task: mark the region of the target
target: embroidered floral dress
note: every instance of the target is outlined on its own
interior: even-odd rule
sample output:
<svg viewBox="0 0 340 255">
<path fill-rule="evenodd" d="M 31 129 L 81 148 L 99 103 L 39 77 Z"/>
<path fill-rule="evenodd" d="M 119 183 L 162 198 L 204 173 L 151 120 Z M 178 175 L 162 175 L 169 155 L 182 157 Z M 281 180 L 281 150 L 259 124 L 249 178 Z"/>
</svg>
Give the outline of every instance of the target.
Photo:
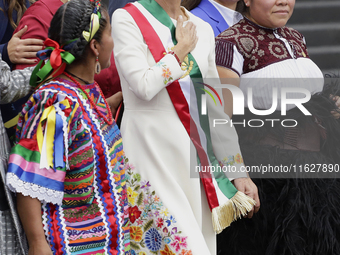
<svg viewBox="0 0 340 255">
<path fill-rule="evenodd" d="M 181 66 L 173 55 L 166 53 L 174 47 L 170 29 L 157 19 L 157 14 L 165 11 L 157 9 L 156 17 L 144 6 L 156 4 L 156 1 L 139 1 L 132 4 L 147 21 L 149 25 L 148 30 L 156 33 L 154 41 L 160 40 L 165 51 L 161 53 L 161 59 L 156 61 L 148 46 L 143 39 L 143 35 L 137 23 L 126 9 L 117 10 L 112 17 L 112 33 L 115 45 L 114 51 L 117 68 L 121 78 L 125 109 L 121 127 L 124 143 L 124 149 L 129 160 L 128 170 L 130 178 L 127 182 L 130 217 L 131 226 L 130 231 L 132 253 L 139 255 L 204 255 L 216 255 L 216 239 L 212 224 L 212 214 L 209 208 L 205 191 L 195 167 L 197 163 L 197 151 L 182 122 L 168 93 L 167 88 L 177 80 L 183 90 L 181 95 L 190 98 L 191 75 L 199 68 L 202 78 L 217 78 L 218 74 L 215 66 L 214 37 L 211 27 L 200 19 L 183 9 L 188 19 L 196 25 L 199 39 L 195 49 L 191 53 L 197 65 L 187 56 Z M 213 129 L 211 136 L 214 151 L 218 160 L 226 165 L 233 163 L 237 168 L 241 166 L 240 152 L 237 141 L 237 136 L 234 129 L 225 129 L 221 130 Z M 222 118 L 228 118 L 217 106 L 209 109 L 209 118 L 213 114 Z M 177 22 L 164 14 L 169 20 L 176 28 Z M 189 110 L 198 111 L 193 105 Z M 183 108 L 181 113 L 188 113 Z"/>
<path fill-rule="evenodd" d="M 115 123 L 110 125 L 100 116 L 99 111 L 105 116 L 109 114 L 106 108 L 105 102 L 96 84 L 85 85 L 81 87 L 90 95 L 90 101 L 84 92 L 68 81 L 59 78 L 44 85 L 34 93 L 23 109 L 18 124 L 16 138 L 16 144 L 11 153 L 7 178 L 7 183 L 12 191 L 39 199 L 42 203 L 42 219 L 46 237 L 54 254 L 129 254 L 129 235 L 125 169 L 124 168 L 124 155 L 120 131 Z"/>
</svg>

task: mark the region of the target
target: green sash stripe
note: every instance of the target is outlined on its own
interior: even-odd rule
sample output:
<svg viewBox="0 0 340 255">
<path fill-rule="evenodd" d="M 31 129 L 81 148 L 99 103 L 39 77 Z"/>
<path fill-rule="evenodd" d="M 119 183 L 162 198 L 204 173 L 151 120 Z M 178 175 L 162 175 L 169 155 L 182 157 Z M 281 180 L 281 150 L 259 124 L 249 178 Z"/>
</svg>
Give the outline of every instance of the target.
<svg viewBox="0 0 340 255">
<path fill-rule="evenodd" d="M 156 1 L 152 0 L 140 0 L 139 3 L 157 19 L 157 20 L 170 29 L 171 34 L 173 43 L 175 45 L 177 44 L 176 35 L 176 28 L 168 14 L 165 11 Z M 215 156 L 213 151 L 210 132 L 209 121 L 208 115 L 203 115 L 199 112 L 200 124 L 206 136 L 207 142 L 207 151 L 209 159 L 212 165 L 217 169 L 219 163 Z M 191 79 L 195 78 L 199 78 L 201 82 L 195 82 L 194 87 L 197 99 L 198 109 L 201 109 L 201 95 L 206 92 L 203 91 L 204 87 L 201 72 L 197 63 L 191 53 L 188 54 L 189 63 L 192 61 L 194 64 L 190 74 Z M 214 174 L 215 178 L 220 189 L 226 197 L 231 198 L 237 193 L 237 190 L 223 172 L 219 172 L 215 171 Z"/>
</svg>

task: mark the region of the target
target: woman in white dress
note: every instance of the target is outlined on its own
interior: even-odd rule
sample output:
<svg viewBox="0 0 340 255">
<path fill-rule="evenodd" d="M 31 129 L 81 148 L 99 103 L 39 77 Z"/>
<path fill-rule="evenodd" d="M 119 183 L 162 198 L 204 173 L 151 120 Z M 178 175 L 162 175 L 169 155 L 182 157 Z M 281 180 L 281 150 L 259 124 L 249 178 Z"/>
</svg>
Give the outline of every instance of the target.
<svg viewBox="0 0 340 255">
<path fill-rule="evenodd" d="M 340 125 L 335 109 L 339 106 L 335 102 L 339 98 L 331 87 L 325 86 L 322 72 L 309 57 L 304 37 L 296 30 L 285 26 L 293 11 L 295 0 L 242 0 L 244 19 L 222 33 L 216 39 L 216 65 L 221 78 L 234 78 L 245 96 L 245 116 L 233 116 L 233 121 L 249 123 L 249 121 L 258 120 L 245 126 L 237 125 L 241 148 L 246 166 L 252 167 L 279 167 L 284 166 L 291 171 L 262 175 L 250 174 L 258 188 L 262 204 L 260 213 L 251 219 L 237 222 L 223 232 L 220 238 L 224 240 L 222 254 L 227 251 L 234 255 L 257 254 L 284 255 L 340 254 L 340 247 L 338 237 L 340 233 L 338 207 L 340 200 L 340 189 L 339 174 L 334 174 L 332 167 L 339 167 L 339 137 Z M 281 105 L 283 89 L 298 90 L 286 95 L 294 102 L 306 102 L 297 107 L 293 104 Z M 277 98 L 271 93 L 277 88 Z M 311 99 L 304 99 L 305 95 L 312 95 Z M 259 115 L 259 110 L 263 113 L 267 110 L 263 117 Z M 306 110 L 312 115 L 308 116 L 302 110 Z M 310 169 L 318 165 L 322 168 Z M 274 122 L 266 121 L 271 118 Z M 247 94 L 252 90 L 252 95 Z"/>
<path fill-rule="evenodd" d="M 202 118 L 198 111 L 196 99 L 189 90 L 193 88 L 192 75 L 203 78 L 218 78 L 215 62 L 213 31 L 209 25 L 180 7 L 181 0 L 143 0 L 128 5 L 123 9 L 119 9 L 113 14 L 112 25 L 115 58 L 121 81 L 125 108 L 121 127 L 126 155 L 134 168 L 134 173 L 130 166 L 127 171 L 130 175 L 128 194 L 130 206 L 130 222 L 131 247 L 136 254 L 203 254 L 216 254 L 215 247 L 216 243 L 214 231 L 219 232 L 233 221 L 227 217 L 235 218 L 233 212 L 224 214 L 227 209 L 239 192 L 228 201 L 218 188 L 209 189 L 208 185 L 229 187 L 235 189 L 224 175 L 223 181 L 207 178 L 200 179 L 195 171 L 197 163 L 196 155 L 198 152 L 201 165 L 205 165 L 203 156 L 196 149 L 195 130 L 190 130 L 194 125 L 202 142 L 202 149 L 209 147 L 209 137 L 197 122 L 197 118 Z M 239 149 L 235 129 L 211 128 L 211 139 L 214 153 L 219 162 L 224 165 L 233 164 L 238 170 L 243 166 Z M 246 174 L 239 172 L 228 176 L 236 186 L 257 201 L 256 211 L 259 206 L 256 188 Z M 214 101 L 208 97 L 207 102 L 210 118 L 229 118 L 224 113 L 221 104 L 210 108 Z M 241 194 L 241 207 L 252 215 L 254 202 Z M 213 227 L 209 207 L 212 211 L 214 228 Z M 219 204 L 212 203 L 214 195 Z M 213 159 L 209 157 L 209 161 L 213 164 Z"/>
</svg>

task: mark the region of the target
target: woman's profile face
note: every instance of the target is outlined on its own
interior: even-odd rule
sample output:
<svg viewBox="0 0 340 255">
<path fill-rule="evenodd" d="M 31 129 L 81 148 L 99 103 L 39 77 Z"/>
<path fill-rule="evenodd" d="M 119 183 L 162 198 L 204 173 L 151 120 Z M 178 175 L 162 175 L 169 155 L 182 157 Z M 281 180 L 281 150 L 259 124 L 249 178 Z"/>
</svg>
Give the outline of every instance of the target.
<svg viewBox="0 0 340 255">
<path fill-rule="evenodd" d="M 248 5 L 249 11 L 247 17 L 252 21 L 259 25 L 270 28 L 276 28 L 285 26 L 291 16 L 292 15 L 295 3 L 295 0 L 245 0 L 244 2 Z"/>
<path fill-rule="evenodd" d="M 100 64 L 103 69 L 109 67 L 110 65 L 110 58 L 113 48 L 113 39 L 111 35 L 111 29 L 110 20 L 109 16 L 107 12 L 103 12 L 103 14 L 108 21 L 106 26 L 103 32 L 100 44 L 99 60 Z"/>
</svg>

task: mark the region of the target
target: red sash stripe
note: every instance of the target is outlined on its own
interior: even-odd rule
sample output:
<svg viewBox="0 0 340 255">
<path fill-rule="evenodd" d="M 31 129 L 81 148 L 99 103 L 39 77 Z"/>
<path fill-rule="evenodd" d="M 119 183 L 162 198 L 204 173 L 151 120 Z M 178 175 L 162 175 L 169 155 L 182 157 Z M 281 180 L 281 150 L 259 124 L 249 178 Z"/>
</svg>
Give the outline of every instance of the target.
<svg viewBox="0 0 340 255">
<path fill-rule="evenodd" d="M 198 130 L 194 121 L 190 115 L 189 107 L 180 86 L 178 80 L 177 80 L 167 86 L 167 91 L 179 117 L 193 143 L 197 151 L 202 166 L 210 166 L 209 161 L 206 153 L 201 144 Z M 157 63 L 163 58 L 166 51 L 158 35 L 152 26 L 146 18 L 135 5 L 129 3 L 123 8 L 133 17 L 141 32 L 146 43 L 156 62 Z M 200 172 L 200 176 L 206 193 L 210 210 L 219 206 L 218 200 L 214 185 L 211 177 L 211 173 L 207 172 Z"/>
</svg>

